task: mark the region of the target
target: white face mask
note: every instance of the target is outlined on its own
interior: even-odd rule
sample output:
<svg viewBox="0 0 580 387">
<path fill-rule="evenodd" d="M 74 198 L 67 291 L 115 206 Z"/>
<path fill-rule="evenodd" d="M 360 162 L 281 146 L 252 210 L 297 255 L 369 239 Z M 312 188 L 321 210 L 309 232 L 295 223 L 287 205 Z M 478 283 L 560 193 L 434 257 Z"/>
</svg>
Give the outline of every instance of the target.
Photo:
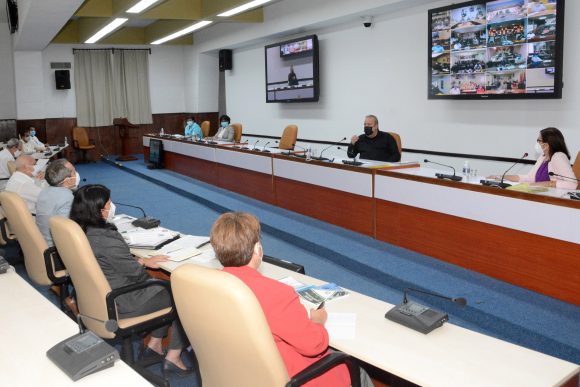
<svg viewBox="0 0 580 387">
<path fill-rule="evenodd" d="M 187 125 L 191 125 L 193 122 L 194 121 L 187 121 Z"/>
<path fill-rule="evenodd" d="M 75 171 L 75 183 L 73 187 L 71 188 L 75 189 L 78 188 L 80 181 L 80 175 L 78 171 Z"/>
<path fill-rule="evenodd" d="M 110 206 L 106 221 L 111 224 L 115 215 L 116 207 L 112 201 L 110 204 Z"/>
<path fill-rule="evenodd" d="M 543 155 L 543 153 L 544 153 L 541 145 L 539 144 L 541 143 L 536 142 L 535 146 L 535 150 L 538 155 Z"/>
<path fill-rule="evenodd" d="M 14 154 L 14 158 L 18 158 L 21 154 L 21 151 L 20 150 L 16 150 Z"/>
</svg>

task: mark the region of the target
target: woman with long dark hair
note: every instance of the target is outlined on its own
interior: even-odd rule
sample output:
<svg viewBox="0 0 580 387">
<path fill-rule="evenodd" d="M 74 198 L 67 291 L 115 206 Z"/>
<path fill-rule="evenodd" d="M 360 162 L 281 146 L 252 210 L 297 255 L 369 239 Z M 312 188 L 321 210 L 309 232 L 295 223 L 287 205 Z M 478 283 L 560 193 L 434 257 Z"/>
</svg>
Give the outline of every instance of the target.
<svg viewBox="0 0 580 387">
<path fill-rule="evenodd" d="M 124 286 L 149 280 L 151 278 L 145 268 L 159 268 L 159 263 L 166 260 L 167 256 L 157 256 L 146 259 L 136 259 L 131 253 L 127 244 L 112 222 L 115 212 L 115 207 L 110 198 L 110 190 L 102 185 L 85 185 L 78 189 L 72 204 L 70 218 L 79 224 L 85 233 L 95 256 L 111 288 L 116 289 Z M 117 310 L 120 318 L 128 318 L 154 312 L 171 306 L 171 297 L 167 290 L 160 286 L 153 286 L 116 297 Z M 191 369 L 185 366 L 180 356 L 183 348 L 188 344 L 180 323 L 176 318 L 172 325 L 172 335 L 168 350 L 163 361 L 163 371 L 183 375 L 191 374 Z M 151 338 L 147 346 L 143 348 L 141 356 L 148 357 L 163 357 L 162 339 L 167 333 L 169 327 L 165 326 L 151 332 Z"/>
</svg>

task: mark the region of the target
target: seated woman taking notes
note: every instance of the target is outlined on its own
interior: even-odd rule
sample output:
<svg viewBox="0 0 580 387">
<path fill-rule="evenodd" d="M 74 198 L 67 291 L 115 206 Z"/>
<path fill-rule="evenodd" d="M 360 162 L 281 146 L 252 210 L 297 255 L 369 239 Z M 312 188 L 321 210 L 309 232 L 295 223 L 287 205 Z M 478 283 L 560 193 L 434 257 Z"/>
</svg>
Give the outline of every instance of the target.
<svg viewBox="0 0 580 387">
<path fill-rule="evenodd" d="M 535 148 L 536 152 L 539 156 L 537 161 L 533 168 L 526 175 L 507 175 L 504 179 L 515 182 L 527 182 L 535 185 L 559 188 L 564 189 L 576 189 L 578 183 L 573 179 L 577 178 L 572 169 L 570 163 L 570 156 L 563 135 L 557 128 L 549 127 L 540 131 Z M 550 176 L 550 172 L 554 172 L 554 176 Z M 490 176 L 490 178 L 499 178 L 496 176 Z"/>
</svg>

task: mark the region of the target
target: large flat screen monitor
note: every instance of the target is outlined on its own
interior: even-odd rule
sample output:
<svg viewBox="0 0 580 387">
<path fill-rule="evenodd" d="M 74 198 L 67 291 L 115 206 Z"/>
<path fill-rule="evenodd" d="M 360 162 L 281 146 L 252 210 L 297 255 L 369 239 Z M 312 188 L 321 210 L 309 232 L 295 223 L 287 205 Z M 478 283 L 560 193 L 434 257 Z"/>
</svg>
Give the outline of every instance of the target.
<svg viewBox="0 0 580 387">
<path fill-rule="evenodd" d="M 309 102 L 318 101 L 319 97 L 318 50 L 318 40 L 316 35 L 308 36 L 274 44 L 265 47 L 266 87 L 266 102 L 270 103 L 277 102 Z"/>
<path fill-rule="evenodd" d="M 468 2 L 430 10 L 428 14 L 429 26 L 429 74 L 428 97 L 432 99 L 498 99 L 539 98 L 561 98 L 562 90 L 563 35 L 564 19 L 564 0 L 508 0 L 480 1 Z"/>
</svg>

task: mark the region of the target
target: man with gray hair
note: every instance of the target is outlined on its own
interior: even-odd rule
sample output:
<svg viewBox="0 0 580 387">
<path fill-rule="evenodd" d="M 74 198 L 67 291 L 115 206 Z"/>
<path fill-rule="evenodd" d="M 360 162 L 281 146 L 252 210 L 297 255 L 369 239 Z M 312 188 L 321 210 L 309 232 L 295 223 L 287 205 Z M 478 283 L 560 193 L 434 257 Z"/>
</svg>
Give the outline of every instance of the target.
<svg viewBox="0 0 580 387">
<path fill-rule="evenodd" d="M 7 182 L 10 177 L 10 174 L 8 166 L 9 161 L 13 162 L 19 157 L 22 150 L 21 148 L 22 146 L 20 142 L 17 138 L 11 138 L 7 143 L 5 148 L 0 152 L 0 192 L 4 190 L 6 186 Z"/>
<path fill-rule="evenodd" d="M 26 203 L 31 213 L 35 214 L 37 200 L 41 191 L 46 185 L 43 172 L 34 175 L 36 160 L 30 156 L 26 155 L 21 155 L 15 160 L 16 170 L 7 182 L 5 191 L 17 193 Z"/>
<path fill-rule="evenodd" d="M 46 169 L 45 174 L 45 178 L 49 186 L 44 188 L 40 193 L 36 205 L 36 222 L 49 247 L 54 245 L 49 227 L 49 219 L 54 216 L 58 215 L 63 216 L 68 218 L 73 200 L 73 195 L 72 190 L 76 189 L 80 181 L 80 177 L 71 163 L 65 159 L 60 159 L 50 163 Z"/>
</svg>

